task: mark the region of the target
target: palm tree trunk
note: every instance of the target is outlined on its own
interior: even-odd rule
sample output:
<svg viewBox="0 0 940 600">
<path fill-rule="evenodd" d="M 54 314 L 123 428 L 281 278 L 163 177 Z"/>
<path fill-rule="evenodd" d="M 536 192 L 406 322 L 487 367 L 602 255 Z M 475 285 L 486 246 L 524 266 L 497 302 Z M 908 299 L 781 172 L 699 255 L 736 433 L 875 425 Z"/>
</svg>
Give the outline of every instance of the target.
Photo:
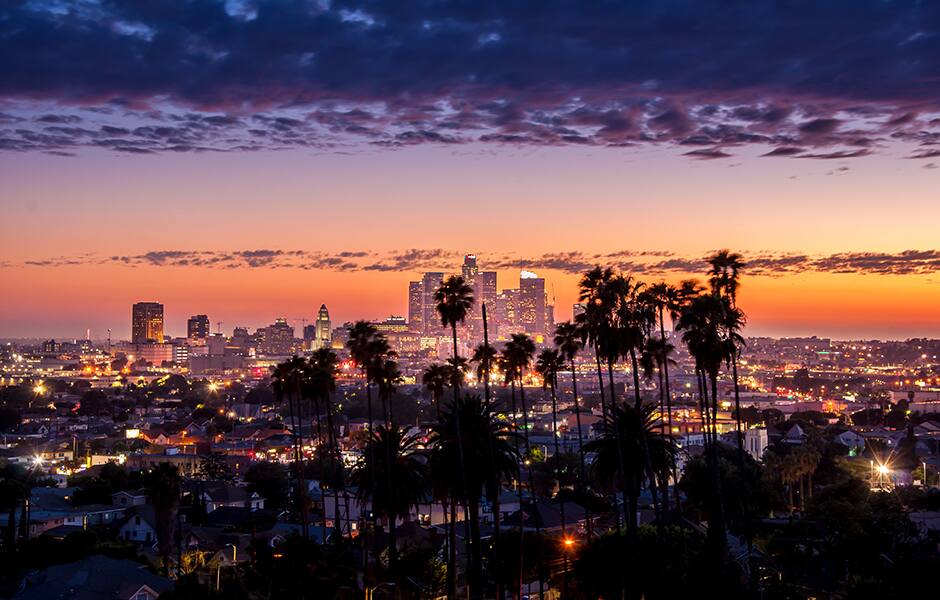
<svg viewBox="0 0 940 600">
<path fill-rule="evenodd" d="M 500 497 L 502 489 L 500 485 L 494 498 L 493 503 L 493 516 L 494 522 L 493 547 L 498 548 L 500 547 L 501 507 Z M 495 582 L 496 592 L 496 598 L 500 599 L 504 598 L 503 587 L 501 579 L 497 579 Z"/>
<path fill-rule="evenodd" d="M 309 539 L 309 527 L 306 497 L 306 490 L 305 477 L 303 472 L 302 451 L 302 441 L 300 429 L 298 421 L 302 423 L 299 411 L 299 400 L 295 395 L 294 390 L 288 391 L 288 399 L 294 450 L 294 464 L 296 475 L 297 486 L 296 495 L 296 500 L 299 505 L 302 527 L 302 534 L 305 540 Z"/>
<path fill-rule="evenodd" d="M 577 379 L 575 363 L 572 357 L 571 366 L 573 397 L 577 428 L 578 430 L 578 443 L 580 463 L 580 481 L 583 491 L 586 492 L 588 487 L 585 464 L 585 456 L 584 452 L 581 417 L 577 387 Z M 588 541 L 592 536 L 592 521 L 589 507 L 589 503 L 586 499 L 585 504 L 586 532 Z"/>
<path fill-rule="evenodd" d="M 651 496 L 660 534 L 664 533 L 664 526 L 661 508 L 659 502 L 656 480 L 656 474 L 653 468 L 646 434 L 645 427 L 640 436 L 641 449 L 643 454 L 644 463 L 649 483 L 649 489 Z M 631 364 L 634 383 L 635 405 L 635 410 L 639 412 L 642 406 L 642 401 L 640 387 L 639 368 L 635 350 L 632 346 L 630 350 Z"/>
<path fill-rule="evenodd" d="M 398 576 L 397 566 L 398 560 L 397 537 L 397 518 L 393 515 L 389 515 L 387 519 L 388 520 L 389 534 L 389 566 L 394 578 L 397 580 Z"/>
<path fill-rule="evenodd" d="M 464 499 L 469 498 L 465 474 L 465 461 L 464 454 L 462 425 L 460 421 L 459 398 L 459 382 L 460 372 L 456 367 L 459 356 L 458 351 L 458 341 L 456 327 L 456 322 L 452 322 L 452 329 L 453 355 L 454 361 L 453 378 L 454 406 L 454 410 L 457 432 L 458 457 L 461 471 L 461 492 Z M 473 552 L 470 536 L 467 536 L 466 543 L 467 547 L 468 559 L 472 557 Z M 478 495 L 479 491 L 473 492 Z M 472 573 L 473 568 L 469 569 Z"/>
<path fill-rule="evenodd" d="M 339 490 L 341 479 L 341 471 L 342 467 L 337 465 L 337 460 L 340 456 L 333 422 L 332 409 L 332 403 L 328 395 L 325 399 L 328 425 L 328 442 L 330 450 L 330 456 L 332 483 L 334 491 L 334 527 L 338 535 L 336 541 L 337 545 L 341 543 L 343 534 L 341 523 L 341 515 L 339 505 Z M 318 419 L 318 428 L 319 426 L 319 417 Z"/>
<path fill-rule="evenodd" d="M 597 371 L 602 412 L 602 417 L 605 421 L 607 419 L 608 409 L 605 394 L 603 379 L 603 373 L 600 352 L 596 342 L 594 346 L 595 350 L 596 366 Z"/>
<path fill-rule="evenodd" d="M 727 543 L 727 534 L 724 511 L 724 507 L 719 467 L 717 435 L 717 431 L 715 431 L 716 438 L 712 448 L 713 457 L 712 478 L 714 501 L 714 508 L 709 520 L 708 537 L 712 539 L 715 560 L 720 562 L 715 573 L 719 574 L 723 573 Z M 713 413 L 716 414 L 717 400 L 717 374 L 713 372 L 710 376 Z"/>
<path fill-rule="evenodd" d="M 473 584 L 470 587 L 470 598 L 479 599 L 483 598 L 482 557 L 482 552 L 480 528 L 480 521 L 479 500 L 477 496 L 471 495 L 468 502 L 470 537 L 472 541 L 472 555 L 470 563 L 472 566 L 471 571 Z"/>
<path fill-rule="evenodd" d="M 481 304 L 483 327 L 483 332 L 484 346 L 486 350 L 483 357 L 484 383 L 484 397 L 487 408 L 490 404 L 491 397 L 490 388 L 490 384 L 489 380 L 490 376 L 488 332 L 487 312 L 485 302 Z"/>
<path fill-rule="evenodd" d="M 448 598 L 457 598 L 456 572 L 457 568 L 456 547 L 456 500 L 451 497 L 450 504 L 450 521 L 448 531 L 448 546 L 449 562 L 447 576 Z"/>
<path fill-rule="evenodd" d="M 619 425 L 614 420 L 614 435 L 616 443 L 618 476 L 621 482 L 622 490 L 622 495 L 625 502 L 631 489 L 624 466 L 623 455 L 623 443 Z M 613 357 L 607 357 L 607 367 L 610 391 L 610 410 L 611 418 L 615 419 L 616 397 L 613 376 Z M 617 529 L 620 530 L 621 526 L 619 516 L 619 510 L 617 503 L 616 486 L 614 486 L 614 501 L 615 513 L 617 516 Z M 637 520 L 637 513 L 631 512 L 629 518 L 635 524 Z M 632 531 L 631 526 L 627 523 L 627 530 L 629 534 Z M 624 518 L 624 522 L 628 519 L 625 511 Z"/>
<path fill-rule="evenodd" d="M 556 480 L 557 478 L 560 493 L 562 483 L 561 472 L 561 458 L 559 446 L 557 423 L 557 400 L 554 382 L 551 386 L 552 407 L 553 427 L 552 427 L 554 442 Z M 566 526 L 566 518 L 563 500 L 559 505 L 562 530 L 563 537 L 567 535 Z"/>
<path fill-rule="evenodd" d="M 520 552 L 519 563 L 520 576 L 519 581 L 518 594 L 521 598 L 522 590 L 522 574 L 524 567 L 524 521 L 523 498 L 521 478 L 522 465 L 520 465 L 519 474 L 516 484 L 518 503 L 519 528 L 518 526 Z M 515 378 L 512 378 L 511 385 L 511 394 L 512 424 L 515 426 L 517 409 L 516 398 L 516 383 Z M 516 453 L 521 457 L 518 435 L 513 435 Z M 513 427 L 514 433 L 517 428 Z"/>
<path fill-rule="evenodd" d="M 363 374 L 366 379 L 365 384 L 367 399 L 367 415 L 369 436 L 373 436 L 373 425 L 374 421 L 371 385 L 366 367 L 362 366 Z M 376 535 L 378 523 L 378 517 L 374 506 L 371 507 L 372 519 L 372 534 L 373 552 L 374 556 L 378 557 L 378 536 Z M 375 456 L 374 444 L 369 443 L 369 447 L 371 464 L 375 464 Z M 370 468 L 373 490 L 376 485 L 375 478 L 375 470 Z M 368 544 L 366 544 L 366 549 L 364 553 L 366 562 L 368 565 Z"/>
<path fill-rule="evenodd" d="M 666 403 L 669 435 L 671 439 L 673 433 L 673 425 L 672 402 L 669 374 L 669 360 L 666 351 L 666 341 L 664 325 L 664 311 L 660 307 L 660 332 L 663 343 L 662 372 L 665 384 L 664 388 Z M 682 508 L 679 494 L 677 462 L 673 456 L 672 467 L 674 498 L 678 519 L 681 525 L 682 517 Z"/>
<path fill-rule="evenodd" d="M 658 412 L 659 410 L 660 430 L 660 435 L 663 440 L 671 439 L 671 429 L 669 430 L 668 439 L 666 426 L 664 377 L 662 366 L 660 365 L 657 370 L 658 372 L 658 382 L 660 394 Z M 669 469 L 666 467 L 660 477 L 663 517 L 665 518 L 670 515 L 669 494 Z"/>
<path fill-rule="evenodd" d="M 531 462 L 531 450 L 529 438 L 529 431 L 526 400 L 525 399 L 523 373 L 520 368 L 519 377 L 519 384 L 521 408 L 523 413 L 524 437 L 527 457 L 529 457 L 528 462 Z M 527 465 L 528 482 L 533 509 L 537 514 L 537 498 L 534 486 L 531 465 Z M 543 570 L 544 572 L 544 559 L 541 552 L 537 556 L 537 567 L 539 579 L 540 591 L 540 597 L 544 597 L 543 589 L 544 583 Z M 540 537 L 541 531 L 541 524 L 539 519 L 536 519 L 536 535 Z"/>
</svg>

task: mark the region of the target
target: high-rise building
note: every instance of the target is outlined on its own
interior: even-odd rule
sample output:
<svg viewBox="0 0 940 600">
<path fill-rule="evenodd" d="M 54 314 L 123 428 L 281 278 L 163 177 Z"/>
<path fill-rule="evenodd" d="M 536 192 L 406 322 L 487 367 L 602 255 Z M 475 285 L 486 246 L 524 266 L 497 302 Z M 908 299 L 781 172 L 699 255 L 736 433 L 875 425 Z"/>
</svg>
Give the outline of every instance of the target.
<svg viewBox="0 0 940 600">
<path fill-rule="evenodd" d="M 518 308 L 518 304 L 519 290 L 513 289 L 505 289 L 496 296 L 494 315 L 500 337 L 505 337 L 506 334 L 518 331 L 519 321 L 518 317 L 519 313 Z"/>
<path fill-rule="evenodd" d="M 408 324 L 410 331 L 420 333 L 424 332 L 423 290 L 423 281 L 413 281 L 409 282 L 408 299 Z"/>
<path fill-rule="evenodd" d="M 519 300 L 519 326 L 527 333 L 534 336 L 544 336 L 546 332 L 546 306 L 545 281 L 534 273 L 529 271 L 521 271 L 520 275 Z"/>
<path fill-rule="evenodd" d="M 136 344 L 153 343 L 164 343 L 164 308 L 162 304 L 155 302 L 138 302 L 132 306 L 132 342 Z"/>
<path fill-rule="evenodd" d="M 469 285 L 472 285 L 479 271 L 478 268 L 476 255 L 471 254 L 464 255 L 464 260 L 462 268 L 462 276 Z"/>
<path fill-rule="evenodd" d="M 328 310 L 325 304 L 321 304 L 315 324 L 315 337 L 313 344 L 313 349 L 326 348 L 331 348 L 332 334 L 331 322 Z"/>
<path fill-rule="evenodd" d="M 316 324 L 310 324 L 303 327 L 303 338 L 305 347 L 310 348 L 315 347 L 313 342 L 317 339 L 316 332 Z"/>
<path fill-rule="evenodd" d="M 208 316 L 204 314 L 191 316 L 188 320 L 187 325 L 187 337 L 191 340 L 205 340 L 210 335 L 210 322 Z"/>
<path fill-rule="evenodd" d="M 294 350 L 294 329 L 288 323 L 287 318 L 277 318 L 273 324 L 258 330 L 258 349 L 261 354 L 272 355 L 279 355 L 283 356 L 292 354 Z"/>
<path fill-rule="evenodd" d="M 439 333 L 443 328 L 436 309 L 436 303 L 434 299 L 435 292 L 440 286 L 443 281 L 445 274 L 441 272 L 429 272 L 424 274 L 422 281 L 422 311 L 423 333 Z"/>
<path fill-rule="evenodd" d="M 477 339 L 482 339 L 482 307 L 485 302 L 487 313 L 487 326 L 489 335 L 494 339 L 498 332 L 498 324 L 495 318 L 496 314 L 497 292 L 497 273 L 494 271 L 481 271 L 476 277 L 474 285 L 474 293 L 475 301 L 473 310 L 475 315 L 479 315 L 480 322 L 475 333 Z"/>
</svg>

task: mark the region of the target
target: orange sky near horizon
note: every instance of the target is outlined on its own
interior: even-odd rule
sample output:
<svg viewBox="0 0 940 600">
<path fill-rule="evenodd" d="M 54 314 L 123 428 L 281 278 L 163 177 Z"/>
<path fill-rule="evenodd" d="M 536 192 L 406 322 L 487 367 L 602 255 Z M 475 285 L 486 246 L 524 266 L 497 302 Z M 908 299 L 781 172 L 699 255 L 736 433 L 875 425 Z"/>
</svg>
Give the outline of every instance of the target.
<svg viewBox="0 0 940 600">
<path fill-rule="evenodd" d="M 206 313 L 229 332 L 234 325 L 262 326 L 279 316 L 312 319 L 321 302 L 328 304 L 335 322 L 405 313 L 407 284 L 418 272 L 344 272 L 282 268 L 132 267 L 81 260 L 87 253 L 99 258 L 164 250 L 244 250 L 264 248 L 328 252 L 363 250 L 383 252 L 412 248 L 478 253 L 482 270 L 488 254 L 511 253 L 520 257 L 572 251 L 664 250 L 695 259 L 721 246 L 749 255 L 769 251 L 821 254 L 935 248 L 940 203 L 936 203 L 937 172 L 887 154 L 844 161 L 800 161 L 742 156 L 731 161 L 694 161 L 667 150 L 422 148 L 339 155 L 295 151 L 175 156 L 120 156 L 92 151 L 70 158 L 31 154 L 5 155 L 0 163 L 0 274 L 6 291 L 0 298 L 0 337 L 75 337 L 89 329 L 100 338 L 110 326 L 117 338 L 128 334 L 131 302 L 154 299 L 166 304 L 168 333 L 182 334 L 189 314 Z M 934 274 L 902 275 L 807 273 L 770 277 L 745 274 L 741 302 L 749 317 L 749 335 L 825 335 L 843 338 L 940 336 L 940 279 Z M 536 268 L 556 294 L 556 319 L 569 319 L 578 276 Z M 76 266 L 27 266 L 25 261 L 80 257 Z M 517 271 L 500 271 L 499 287 L 516 287 Z"/>
</svg>

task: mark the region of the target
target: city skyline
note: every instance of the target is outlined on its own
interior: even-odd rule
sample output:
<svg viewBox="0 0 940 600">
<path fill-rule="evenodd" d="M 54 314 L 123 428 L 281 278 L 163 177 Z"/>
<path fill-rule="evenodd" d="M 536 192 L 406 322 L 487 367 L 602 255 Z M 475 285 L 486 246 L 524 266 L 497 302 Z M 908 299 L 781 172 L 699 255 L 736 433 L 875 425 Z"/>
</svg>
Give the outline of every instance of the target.
<svg viewBox="0 0 940 600">
<path fill-rule="evenodd" d="M 833 2 L 808 14 L 757 1 L 752 12 L 706 3 L 684 6 L 678 19 L 654 2 L 573 10 L 562 3 L 539 7 L 545 28 L 534 25 L 521 9 L 495 4 L 474 12 L 443 5 L 422 22 L 380 2 L 336 8 L 260 2 L 205 2 L 200 10 L 161 11 L 89 1 L 73 9 L 42 1 L 4 5 L 0 51 L 16 59 L 0 76 L 0 204 L 0 275 L 11 292 L 0 299 L 0 337 L 73 335 L 123 326 L 117 315 L 138 298 L 160 298 L 168 307 L 168 323 L 209 310 L 223 321 L 260 325 L 280 314 L 309 316 L 322 301 L 335 308 L 337 321 L 405 313 L 400 291 L 415 274 L 439 269 L 473 251 L 509 281 L 519 269 L 533 269 L 554 284 L 558 307 L 571 306 L 579 272 L 592 263 L 611 264 L 650 280 L 686 278 L 699 270 L 689 264 L 722 247 L 733 248 L 758 265 L 744 290 L 751 333 L 765 335 L 823 334 L 846 338 L 940 336 L 940 256 L 935 233 L 940 115 L 931 81 L 938 67 L 930 31 L 935 7 Z M 49 55 L 41 39 L 67 39 L 75 51 Z M 711 35 L 692 34 L 684 22 L 696 22 Z M 280 44 L 266 43 L 270 31 L 279 31 Z M 280 64 L 276 73 L 258 66 Z"/>
<path fill-rule="evenodd" d="M 335 293 L 343 289 L 322 289 L 311 299 L 274 294 L 271 302 L 260 301 L 246 309 L 244 304 L 225 302 L 214 307 L 190 294 L 160 293 L 161 285 L 152 285 L 153 294 L 144 295 L 128 290 L 101 300 L 107 305 L 116 307 L 114 312 L 99 311 L 94 318 L 84 320 L 65 311 L 68 321 L 37 314 L 38 325 L 28 324 L 25 328 L 16 320 L 0 317 L 0 338 L 84 338 L 90 330 L 93 339 L 106 339 L 109 328 L 115 337 L 132 338 L 130 323 L 123 316 L 127 302 L 134 303 L 149 298 L 164 305 L 166 311 L 165 330 L 169 336 L 187 337 L 187 319 L 195 315 L 209 314 L 213 333 L 221 322 L 228 333 L 235 327 L 260 328 L 283 316 L 299 330 L 303 319 L 312 324 L 316 321 L 318 304 L 334 307 L 335 324 L 363 319 L 380 320 L 390 316 L 408 316 L 408 282 L 420 273 L 385 272 L 382 278 L 392 281 L 387 295 L 375 294 L 365 309 L 352 309 L 341 303 L 346 296 Z M 935 324 L 936 314 L 932 295 L 906 299 L 915 316 L 919 306 L 926 317 L 921 323 L 905 314 L 882 315 L 882 319 L 862 326 L 844 324 L 846 306 L 854 307 L 862 318 L 872 310 L 863 303 L 872 299 L 861 295 L 829 305 L 818 305 L 815 298 L 780 295 L 798 279 L 816 279 L 821 287 L 833 293 L 851 289 L 871 290 L 878 294 L 882 302 L 893 292 L 897 292 L 896 279 L 905 275 L 842 275 L 859 278 L 854 284 L 841 286 L 820 280 L 821 275 L 789 274 L 764 275 L 766 291 L 754 298 L 752 276 L 740 292 L 749 305 L 747 334 L 752 336 L 793 337 L 816 335 L 838 339 L 907 339 L 940 335 L 940 323 Z M 546 294 L 555 297 L 555 321 L 563 321 L 572 318 L 571 306 L 577 301 L 577 281 L 580 275 L 549 269 L 538 269 L 539 276 L 546 272 Z M 527 269 L 484 271 L 498 274 L 498 293 L 514 289 L 513 284 Z M 664 279 L 673 283 L 696 274 L 683 273 L 646 277 L 642 272 L 635 275 L 649 284 Z M 770 319 L 762 313 L 762 303 L 782 311 L 782 316 Z M 459 274 L 461 270 L 459 262 L 450 268 L 430 273 Z M 233 296 L 240 288 L 240 280 L 230 283 Z M 354 273 L 336 273 L 342 278 L 354 280 Z M 564 282 L 569 288 L 561 290 L 558 281 Z M 246 267 L 252 275 L 258 267 Z M 289 289 L 298 290 L 308 289 L 301 285 Z M 461 260 L 455 253 L 451 261 Z M 787 258 L 776 259 L 785 264 Z M 762 264 L 769 259 L 759 258 Z M 154 270 L 168 268 L 155 266 Z"/>
</svg>

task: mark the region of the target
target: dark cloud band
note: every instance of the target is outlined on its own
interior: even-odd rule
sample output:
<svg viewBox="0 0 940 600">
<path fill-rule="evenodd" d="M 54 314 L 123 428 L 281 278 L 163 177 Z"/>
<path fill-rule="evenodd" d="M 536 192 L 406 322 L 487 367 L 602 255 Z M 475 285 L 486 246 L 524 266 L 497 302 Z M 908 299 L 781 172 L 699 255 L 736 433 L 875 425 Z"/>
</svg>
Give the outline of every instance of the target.
<svg viewBox="0 0 940 600">
<path fill-rule="evenodd" d="M 165 0 L 161 2 L 12 0 L 0 6 L 0 150 L 39 151 L 67 155 L 88 147 L 133 154 L 308 148 L 338 152 L 348 146 L 398 147 L 419 144 L 499 143 L 521 145 L 585 145 L 617 147 L 673 143 L 691 158 L 716 160 L 729 157 L 736 146 L 761 145 L 764 155 L 827 159 L 859 158 L 890 142 L 929 146 L 940 143 L 940 3 L 867 0 L 808 2 L 690 0 L 621 2 L 573 2 L 569 0 L 442 2 L 431 0 Z M 928 147 L 910 154 L 913 159 L 934 156 Z"/>
<path fill-rule="evenodd" d="M 178 250 L 153 251 L 134 255 L 115 255 L 103 257 L 90 254 L 25 261 L 19 267 L 65 267 L 81 265 L 124 265 L 130 267 L 162 267 L 228 269 L 293 269 L 347 272 L 402 272 L 451 271 L 462 259 L 459 252 L 442 249 L 413 249 L 391 252 L 349 251 L 330 253 L 318 251 L 254 249 L 234 251 Z M 775 276 L 809 272 L 842 274 L 927 275 L 940 272 L 940 250 L 909 250 L 895 253 L 847 252 L 824 255 L 777 253 L 753 253 L 745 255 L 746 271 L 751 276 Z M 674 274 L 695 275 L 707 271 L 706 256 L 680 256 L 664 251 L 639 251 L 626 250 L 606 253 L 588 253 L 573 251 L 527 256 L 509 253 L 480 255 L 480 261 L 490 270 L 548 270 L 574 274 L 583 272 L 597 265 L 612 265 L 622 270 L 643 275 L 658 276 Z"/>
</svg>

